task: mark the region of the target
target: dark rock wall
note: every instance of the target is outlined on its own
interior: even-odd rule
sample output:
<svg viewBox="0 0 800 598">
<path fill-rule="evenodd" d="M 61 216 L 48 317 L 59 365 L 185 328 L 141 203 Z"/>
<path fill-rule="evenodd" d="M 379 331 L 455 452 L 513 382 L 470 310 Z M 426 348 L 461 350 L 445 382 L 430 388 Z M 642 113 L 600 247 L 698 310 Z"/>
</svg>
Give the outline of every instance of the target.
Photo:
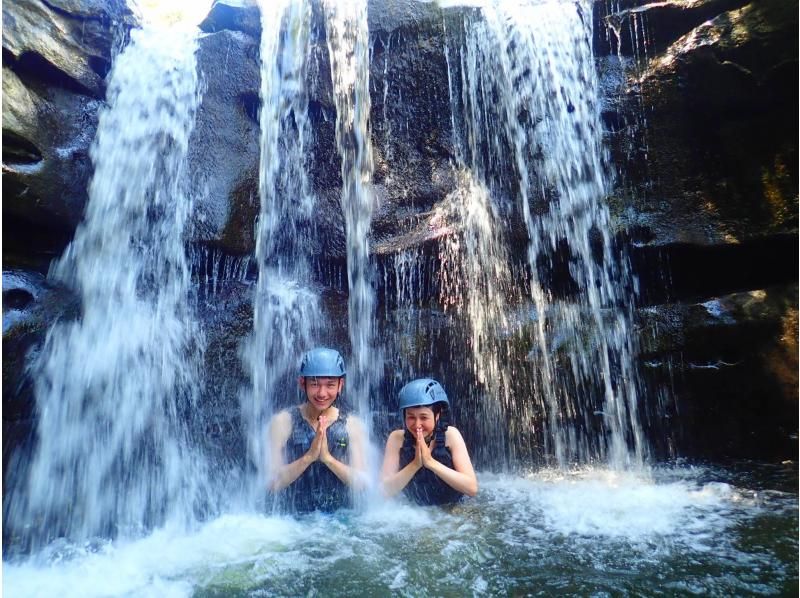
<svg viewBox="0 0 800 598">
<path fill-rule="evenodd" d="M 629 246 L 629 254 L 641 286 L 640 303 L 652 306 L 640 312 L 645 341 L 645 376 L 654 388 L 667 388 L 664 400 L 677 435 L 675 453 L 693 456 L 795 458 L 797 454 L 797 415 L 798 129 L 798 5 L 796 1 L 700 0 L 692 3 L 631 1 L 623 3 L 596 2 L 595 50 L 605 96 L 604 118 L 617 172 L 617 185 L 610 204 Z"/>
</svg>

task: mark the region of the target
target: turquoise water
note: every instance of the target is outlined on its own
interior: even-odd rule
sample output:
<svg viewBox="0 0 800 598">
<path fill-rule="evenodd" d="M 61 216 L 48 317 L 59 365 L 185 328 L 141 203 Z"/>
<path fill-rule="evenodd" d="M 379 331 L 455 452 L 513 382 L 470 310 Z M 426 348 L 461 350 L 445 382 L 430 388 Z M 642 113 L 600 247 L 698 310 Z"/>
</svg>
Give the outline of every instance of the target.
<svg viewBox="0 0 800 598">
<path fill-rule="evenodd" d="M 726 468 L 682 465 L 659 468 L 644 476 L 598 469 L 571 471 L 538 471 L 525 476 L 480 474 L 481 492 L 477 498 L 448 510 L 415 507 L 396 502 L 375 505 L 361 513 L 350 512 L 294 518 L 230 512 L 189 531 L 165 528 L 134 541 L 101 541 L 85 547 L 56 543 L 28 560 L 4 564 L 3 596 L 455 596 L 546 595 L 617 596 L 621 595 L 796 596 L 798 588 L 798 502 L 796 465 L 772 466 L 748 463 Z"/>
</svg>

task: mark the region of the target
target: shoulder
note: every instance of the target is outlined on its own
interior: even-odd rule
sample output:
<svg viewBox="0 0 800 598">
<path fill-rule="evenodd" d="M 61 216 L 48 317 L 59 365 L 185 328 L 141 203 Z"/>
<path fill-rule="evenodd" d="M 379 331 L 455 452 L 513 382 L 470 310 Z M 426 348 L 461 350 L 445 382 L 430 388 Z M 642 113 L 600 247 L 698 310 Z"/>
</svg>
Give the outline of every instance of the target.
<svg viewBox="0 0 800 598">
<path fill-rule="evenodd" d="M 273 415 L 270 420 L 269 425 L 271 429 L 275 429 L 290 428 L 292 424 L 292 416 L 290 410 L 286 409 Z"/>
<path fill-rule="evenodd" d="M 446 445 L 451 446 L 454 444 L 459 444 L 463 445 L 464 441 L 462 436 L 460 432 L 455 426 L 449 425 L 445 433 Z"/>
<path fill-rule="evenodd" d="M 273 415 L 269 422 L 268 426 L 270 441 L 273 445 L 282 445 L 287 442 L 292 432 L 293 425 L 290 410 L 284 410 Z"/>
<path fill-rule="evenodd" d="M 389 447 L 401 447 L 404 441 L 404 430 L 400 429 L 391 432 L 388 436 L 386 446 Z"/>
</svg>

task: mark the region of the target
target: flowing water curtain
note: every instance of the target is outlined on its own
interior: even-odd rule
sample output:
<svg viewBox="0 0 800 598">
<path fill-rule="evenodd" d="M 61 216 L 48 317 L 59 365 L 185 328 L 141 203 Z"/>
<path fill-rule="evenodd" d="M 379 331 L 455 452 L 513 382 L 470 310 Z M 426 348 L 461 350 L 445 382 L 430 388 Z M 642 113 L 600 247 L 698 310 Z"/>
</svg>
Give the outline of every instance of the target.
<svg viewBox="0 0 800 598">
<path fill-rule="evenodd" d="M 443 237 L 439 252 L 440 300 L 445 310 L 454 312 L 458 322 L 453 325 L 458 331 L 451 343 L 451 355 L 471 365 L 471 382 L 461 388 L 458 398 L 459 410 L 467 416 L 459 426 L 477 426 L 478 441 L 472 450 L 478 464 L 504 468 L 515 451 L 508 441 L 509 415 L 514 405 L 514 385 L 519 381 L 512 365 L 511 322 L 515 289 L 504 232 L 497 222 L 499 214 L 494 213 L 488 189 L 467 170 L 458 172 L 459 186 L 447 197 L 446 206 L 437 216 L 441 221 L 451 223 L 454 233 Z"/>
<path fill-rule="evenodd" d="M 311 127 L 308 117 L 308 94 L 306 76 L 310 43 L 311 3 L 301 0 L 265 0 L 260 3 L 262 26 L 260 53 L 261 59 L 261 84 L 259 188 L 260 210 L 257 223 L 255 258 L 258 268 L 258 279 L 255 290 L 253 331 L 242 348 L 242 358 L 249 373 L 250 384 L 241 391 L 242 421 L 247 433 L 249 457 L 257 466 L 258 474 L 251 489 L 254 496 L 263 495 L 265 468 L 269 467 L 266 445 L 266 423 L 277 407 L 284 407 L 297 396 L 296 375 L 301 353 L 310 348 L 325 323 L 318 294 L 310 285 L 313 244 L 308 241 L 314 233 L 312 219 L 315 200 L 307 176 Z"/>
<path fill-rule="evenodd" d="M 201 378 L 199 369 L 204 343 L 189 301 L 190 274 L 182 237 L 192 203 L 184 192 L 185 158 L 199 100 L 194 31 L 132 30 L 131 41 L 115 61 L 109 80 L 108 105 L 102 110 L 91 154 L 94 166 L 85 218 L 62 258 L 54 264 L 49 275 L 74 287 L 82 298 L 82 316 L 76 321 L 56 324 L 49 332 L 34 371 L 38 419 L 36 447 L 27 486 L 20 488 L 6 522 L 13 527 L 29 524 L 37 542 L 59 534 L 78 540 L 98 535 L 131 533 L 173 518 L 191 519 L 195 510 L 203 509 L 210 492 L 205 462 L 190 440 L 191 425 L 199 415 L 196 402 Z"/>
<path fill-rule="evenodd" d="M 336 110 L 336 143 L 341 159 L 342 189 L 341 202 L 344 215 L 347 250 L 348 288 L 348 327 L 352 353 L 348 378 L 348 395 L 354 400 L 359 413 L 366 419 L 370 420 L 370 395 L 377 387 L 382 359 L 374 332 L 375 300 L 373 285 L 373 265 L 370 261 L 368 236 L 375 203 L 375 197 L 371 186 L 374 169 L 369 120 L 370 111 L 369 80 L 369 38 L 366 0 L 342 2 L 326 0 L 325 5 L 327 37 Z"/>
<path fill-rule="evenodd" d="M 533 346 L 529 356 L 536 377 L 534 402 L 517 402 L 518 419 L 531 419 L 544 428 L 545 451 L 560 465 L 604 457 L 614 466 L 641 466 L 647 453 L 637 413 L 638 379 L 635 369 L 636 343 L 631 324 L 633 279 L 611 243 L 609 211 L 603 202 L 608 186 L 608 166 L 602 139 L 596 79 L 591 51 L 591 2 L 509 2 L 499 0 L 483 5 L 479 13 L 468 13 L 460 23 L 450 23 L 449 39 L 448 62 L 458 75 L 451 77 L 451 97 L 459 114 L 454 127 L 464 160 L 496 196 L 517 196 L 517 209 L 529 234 L 528 261 L 532 274 L 531 293 L 536 313 L 532 321 Z M 560 268 L 569 275 L 557 294 L 551 276 Z"/>
</svg>

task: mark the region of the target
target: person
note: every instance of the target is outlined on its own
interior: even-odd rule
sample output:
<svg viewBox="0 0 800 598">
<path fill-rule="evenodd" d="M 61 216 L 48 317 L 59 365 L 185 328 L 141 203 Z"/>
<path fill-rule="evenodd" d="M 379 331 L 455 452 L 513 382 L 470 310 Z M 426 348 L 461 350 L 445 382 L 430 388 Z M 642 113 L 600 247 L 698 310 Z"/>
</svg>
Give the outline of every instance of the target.
<svg viewBox="0 0 800 598">
<path fill-rule="evenodd" d="M 430 378 L 422 378 L 411 381 L 402 388 L 399 394 L 399 409 L 406 428 L 391 432 L 387 440 L 381 476 L 384 494 L 389 498 L 401 492 L 415 503 L 425 505 L 441 505 L 460 501 L 464 495 L 475 496 L 478 490 L 477 480 L 462 434 L 453 426 L 448 424 L 449 401 L 443 388 L 438 382 Z"/>
<path fill-rule="evenodd" d="M 321 347 L 306 352 L 301 360 L 298 383 L 306 402 L 275 414 L 270 420 L 268 446 L 270 452 L 268 478 L 268 489 L 275 497 L 281 510 L 302 513 L 316 511 L 329 512 L 352 505 L 352 489 L 362 489 L 365 469 L 365 431 L 359 419 L 346 413 L 344 407 L 336 404 L 344 389 L 346 375 L 344 361 L 337 350 Z"/>
</svg>

